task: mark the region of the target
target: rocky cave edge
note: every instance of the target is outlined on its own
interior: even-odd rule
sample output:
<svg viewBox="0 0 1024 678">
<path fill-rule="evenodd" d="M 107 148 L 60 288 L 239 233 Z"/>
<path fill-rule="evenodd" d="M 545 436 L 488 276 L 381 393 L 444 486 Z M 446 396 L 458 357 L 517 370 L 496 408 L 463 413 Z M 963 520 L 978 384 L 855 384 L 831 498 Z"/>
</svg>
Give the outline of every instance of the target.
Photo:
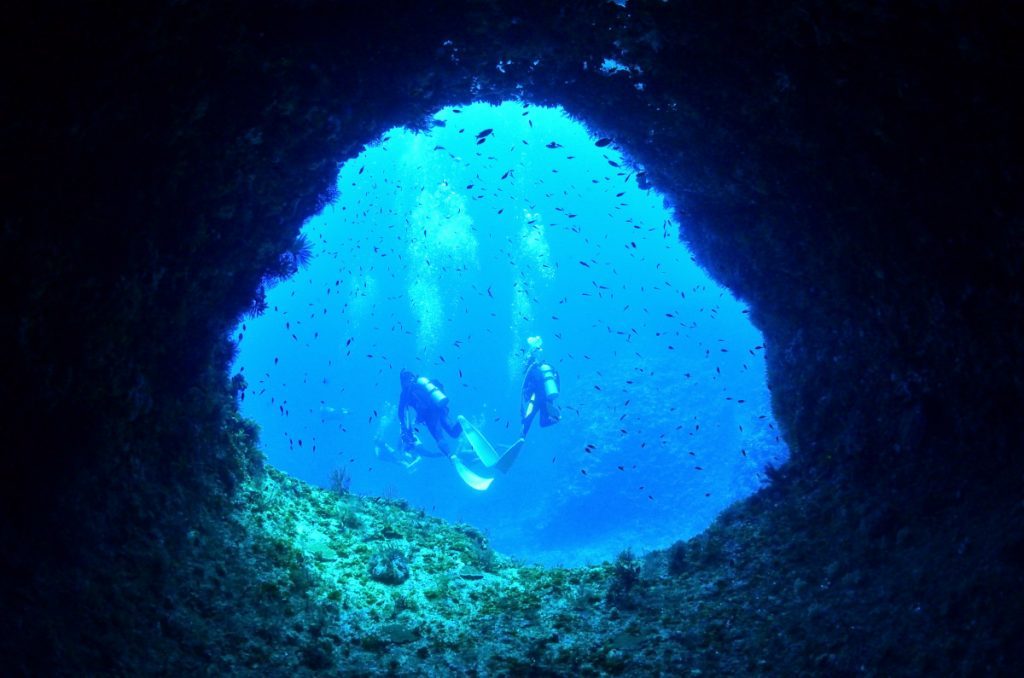
<svg viewBox="0 0 1024 678">
<path fill-rule="evenodd" d="M 40 673 L 307 670 L 562 673 L 681 671 L 895 673 L 1018 673 L 1024 665 L 1024 520 L 1021 442 L 1021 273 L 1020 14 L 1011 7 L 974 3 L 759 2 L 725 13 L 717 3 L 476 1 L 339 3 L 310 0 L 298 3 L 154 2 L 111 8 L 37 5 L 5 23 L 4 209 L 5 369 L 2 631 L 4 666 Z M 484 646 L 456 642 L 396 605 L 390 626 L 341 627 L 351 610 L 330 595 L 288 543 L 265 549 L 240 515 L 267 489 L 293 483 L 261 468 L 252 426 L 238 418 L 227 336 L 306 219 L 331 198 L 338 165 L 394 125 L 423 126 L 440 107 L 509 99 L 562 107 L 623 149 L 675 206 L 697 260 L 745 301 L 765 337 L 774 408 L 793 456 L 767 489 L 728 511 L 707 533 L 638 564 L 622 562 L 584 573 L 533 573 L 546 600 L 509 597 L 473 623 L 519 629 Z M 578 606 L 556 620 L 544 612 L 561 590 L 551 577 L 573 577 Z M 290 568 L 291 588 L 253 587 L 263 569 Z M 336 500 L 299 486 L 291 492 L 310 506 Z M 629 72 L 601 73 L 605 57 L 629 66 Z M 355 524 L 373 524 L 373 502 L 365 504 Z"/>
</svg>

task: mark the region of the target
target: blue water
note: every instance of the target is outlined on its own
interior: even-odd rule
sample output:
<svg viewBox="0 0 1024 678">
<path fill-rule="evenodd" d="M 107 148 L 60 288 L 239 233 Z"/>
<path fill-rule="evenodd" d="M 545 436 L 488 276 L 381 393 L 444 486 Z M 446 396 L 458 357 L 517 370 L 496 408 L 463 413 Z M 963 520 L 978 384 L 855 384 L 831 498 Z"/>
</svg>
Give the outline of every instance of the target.
<svg viewBox="0 0 1024 678">
<path fill-rule="evenodd" d="M 240 350 L 236 366 L 249 380 L 241 410 L 261 425 L 261 444 L 273 466 L 327 488 L 333 470 L 343 468 L 355 493 L 402 498 L 432 514 L 474 525 L 485 532 L 496 549 L 534 563 L 573 565 L 610 559 L 626 547 L 640 553 L 701 531 L 725 507 L 760 487 L 765 464 L 781 464 L 787 454 L 771 415 L 762 334 L 750 323 L 743 303 L 708 277 L 678 239 L 679 227 L 658 193 L 637 183 L 637 172 L 611 143 L 603 145 L 562 111 L 510 103 L 442 110 L 427 134 L 395 129 L 339 171 L 337 201 L 303 226 L 314 256 L 296 275 L 268 289 L 266 312 L 239 325 Z M 544 429 L 535 421 L 517 463 L 483 492 L 469 488 L 443 458 L 424 458 L 410 470 L 377 458 L 373 442 L 378 435 L 398 447 L 399 372 L 403 367 L 443 382 L 454 414 L 464 414 L 500 449 L 519 437 L 519 398 L 527 336 L 542 335 L 546 357 L 560 373 L 562 422 Z"/>
</svg>

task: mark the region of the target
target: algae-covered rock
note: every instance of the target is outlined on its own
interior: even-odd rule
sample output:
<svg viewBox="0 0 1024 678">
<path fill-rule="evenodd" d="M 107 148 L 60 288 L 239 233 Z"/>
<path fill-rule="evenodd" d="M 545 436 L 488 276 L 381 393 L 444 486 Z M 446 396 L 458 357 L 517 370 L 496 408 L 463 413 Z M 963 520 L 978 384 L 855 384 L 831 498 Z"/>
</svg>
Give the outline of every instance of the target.
<svg viewBox="0 0 1024 678">
<path fill-rule="evenodd" d="M 482 579 L 486 576 L 485 572 L 471 565 L 466 565 L 459 572 L 459 577 L 465 580 L 478 580 Z"/>
<path fill-rule="evenodd" d="M 320 561 L 331 561 L 335 560 L 339 557 L 337 552 L 330 545 L 330 538 L 325 534 L 316 530 L 309 530 L 297 535 L 296 545 L 308 555 Z"/>
<path fill-rule="evenodd" d="M 388 544 L 381 547 L 370 557 L 369 572 L 372 579 L 379 582 L 391 585 L 398 585 L 406 581 L 410 575 L 410 569 L 405 553 L 396 546 Z"/>
<path fill-rule="evenodd" d="M 389 644 L 401 645 L 416 641 L 420 636 L 414 630 L 403 624 L 397 623 L 391 623 L 383 626 L 378 630 L 378 634 L 383 641 Z"/>
</svg>

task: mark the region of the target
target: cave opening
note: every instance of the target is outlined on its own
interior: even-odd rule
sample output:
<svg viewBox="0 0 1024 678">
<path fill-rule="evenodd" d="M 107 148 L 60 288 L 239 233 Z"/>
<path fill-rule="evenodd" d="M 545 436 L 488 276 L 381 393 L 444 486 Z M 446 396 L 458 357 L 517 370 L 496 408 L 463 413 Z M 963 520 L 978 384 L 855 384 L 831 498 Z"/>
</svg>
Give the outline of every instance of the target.
<svg viewBox="0 0 1024 678">
<path fill-rule="evenodd" d="M 744 304 L 702 270 L 679 237 L 674 211 L 612 139 L 596 137 L 562 110 L 511 102 L 441 109 L 423 130 L 393 129 L 339 170 L 336 199 L 308 223 L 284 260 L 294 276 L 268 283 L 258 309 L 239 324 L 237 369 L 248 379 L 241 411 L 262 426 L 261 443 L 272 466 L 326 488 L 405 500 L 430 513 L 482 529 L 496 549 L 534 563 L 572 565 L 611 559 L 624 548 L 647 552 L 702 531 L 724 508 L 762 486 L 764 466 L 781 464 L 789 455 L 773 421 L 764 363 L 764 340 Z M 520 394 L 529 337 L 538 336 L 560 379 L 561 425 L 530 428 L 520 456 L 506 474 L 470 463 L 475 474 L 496 480 L 483 492 L 467 487 L 444 458 L 429 456 L 435 443 L 421 425 L 418 435 L 425 448 L 403 455 L 396 418 L 400 369 L 428 376 L 445 388 L 452 416 L 463 415 L 502 453 L 521 435 Z"/>
<path fill-rule="evenodd" d="M 10 171 L 2 239 L 8 295 L 4 622 L 0 642 L 13 673 L 64 674 L 389 673 L 416 675 L 1021 674 L 1022 513 L 1020 13 L 1011 3 L 757 3 L 735 13 L 717 3 L 136 3 L 130 7 L 29 8 L 9 24 L 11 115 L 5 116 L 4 148 Z M 638 289 L 656 267 L 610 276 L 605 262 L 655 256 L 624 217 L 571 256 L 546 289 L 534 285 L 529 314 L 561 374 L 567 412 L 559 426 L 533 430 L 516 465 L 485 493 L 468 489 L 442 460 L 423 459 L 413 473 L 376 461 L 371 445 L 376 405 L 395 400 L 398 382 L 370 344 L 376 338 L 395 369 L 421 368 L 452 390 L 454 410 L 475 418 L 496 445 L 517 425 L 518 376 L 508 362 L 521 337 L 511 329 L 514 278 L 507 258 L 485 257 L 486 236 L 528 221 L 521 205 L 472 217 L 479 266 L 457 271 L 453 300 L 438 326 L 444 350 L 419 349 L 407 267 L 381 286 L 398 288 L 401 298 L 315 295 L 310 281 L 329 247 L 348 262 L 411 262 L 407 240 L 387 237 L 383 247 L 368 240 L 396 201 L 363 200 L 367 178 L 377 177 L 376 198 L 398 173 L 354 160 L 363 143 L 452 103 L 520 98 L 560 104 L 643 163 L 647 178 L 677 199 L 678 224 L 701 264 L 750 305 L 753 322 L 765 333 L 772 409 L 785 428 L 792 459 L 768 489 L 722 512 L 700 535 L 642 559 L 617 559 L 600 568 L 526 568 L 488 549 L 463 526 L 355 494 L 433 492 L 466 504 L 448 514 L 455 521 L 522 519 L 546 563 L 584 561 L 620 534 L 632 545 L 664 514 L 683 538 L 682 517 L 704 493 L 683 480 L 705 480 L 723 465 L 693 462 L 684 476 L 638 443 L 689 422 L 661 381 L 686 359 L 684 343 L 639 353 L 609 320 L 669 297 L 646 286 L 642 302 L 621 288 Z M 263 422 L 263 441 L 297 465 L 316 459 L 347 470 L 352 491 L 342 498 L 267 468 L 235 406 L 241 379 L 228 380 L 231 350 L 264 347 L 270 362 L 247 368 L 246 409 L 264 397 L 288 411 Z M 506 165 L 448 182 L 469 212 L 488 205 L 527 173 Z M 230 333 L 268 270 L 297 267 L 313 255 L 296 277 L 269 289 L 270 317 L 286 351 L 260 341 L 260 318 Z M 303 219 L 319 211 L 343 158 L 349 174 L 327 243 L 300 241 L 281 262 Z M 635 180 L 604 164 L 591 201 L 578 198 L 574 221 L 593 229 L 622 212 L 600 201 L 620 179 L 636 205 Z M 493 123 L 465 127 L 469 150 L 501 158 L 516 139 Z M 339 321 L 338 299 L 368 303 L 358 331 L 310 327 L 318 306 Z M 533 194 L 554 258 L 570 219 Z M 550 312 L 569 274 L 614 307 L 576 296 Z M 381 557 L 406 556 L 407 582 L 374 577 Z M 462 307 L 488 309 L 456 348 L 448 321 L 470 322 Z M 447 195 L 435 175 L 423 200 Z M 627 392 L 621 372 L 644 367 Z M 500 530 L 489 528 L 494 545 L 507 553 Z M 659 329 L 634 325 L 649 342 Z M 385 316 L 400 308 L 404 329 Z M 432 267 L 452 254 L 430 251 Z"/>
</svg>

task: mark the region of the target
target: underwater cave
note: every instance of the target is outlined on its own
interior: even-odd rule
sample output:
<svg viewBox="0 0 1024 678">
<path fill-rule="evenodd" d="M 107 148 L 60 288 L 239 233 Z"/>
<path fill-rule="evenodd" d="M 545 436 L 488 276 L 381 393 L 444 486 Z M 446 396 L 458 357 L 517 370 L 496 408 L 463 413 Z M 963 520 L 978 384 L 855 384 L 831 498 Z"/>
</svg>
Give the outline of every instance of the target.
<svg viewBox="0 0 1024 678">
<path fill-rule="evenodd" d="M 248 313 L 234 333 L 240 352 L 233 369 L 248 378 L 241 413 L 261 426 L 260 445 L 275 468 L 322 487 L 401 499 L 453 522 L 464 522 L 484 532 L 492 548 L 527 561 L 577 566 L 612 559 L 627 547 L 642 554 L 702 531 L 726 506 L 760 489 L 766 465 L 781 466 L 787 455 L 773 418 L 765 379 L 764 338 L 749 322 L 749 310 L 702 271 L 681 242 L 673 212 L 610 140 L 595 137 L 560 110 L 507 102 L 444 109 L 432 117 L 429 131 L 390 130 L 374 145 L 341 167 L 337 199 L 304 224 L 294 253 L 285 253 L 287 280 L 268 280 L 257 313 Z M 448 385 L 450 410 L 460 412 L 503 453 L 521 435 L 520 396 L 529 337 L 538 337 L 559 381 L 557 401 L 565 425 L 537 425 L 513 463 L 490 470 L 469 453 L 467 486 L 447 463 L 438 463 L 425 431 L 426 454 L 399 452 L 398 375 L 404 365 Z"/>
<path fill-rule="evenodd" d="M 1014 93 L 1022 68 L 1020 13 L 1010 6 L 763 3 L 733 13 L 712 2 L 450 3 L 435 7 L 383 2 L 364 7 L 313 0 L 298 5 L 172 2 L 125 8 L 35 6 L 7 25 L 8 103 L 1 140 L 9 165 L 4 215 L 6 488 L 3 494 L 3 664 L 14 674 L 285 673 L 433 675 L 835 674 L 1016 674 L 1024 667 L 1022 604 L 1024 585 L 1024 465 L 1020 457 L 1022 261 L 1020 105 Z M 762 333 L 772 412 L 790 455 L 761 489 L 664 549 L 624 550 L 608 561 L 542 568 L 510 558 L 471 523 L 446 521 L 394 492 L 379 497 L 321 488 L 264 464 L 259 427 L 239 409 L 260 376 L 231 370 L 248 346 L 235 329 L 274 279 L 302 267 L 301 227 L 348 189 L 337 181 L 362 151 L 397 126 L 428 133 L 439 110 L 500 103 L 563 108 L 627 158 L 674 208 L 673 226 L 707 274 L 736 294 Z M 659 387 L 668 403 L 680 394 L 671 381 Z"/>
</svg>

